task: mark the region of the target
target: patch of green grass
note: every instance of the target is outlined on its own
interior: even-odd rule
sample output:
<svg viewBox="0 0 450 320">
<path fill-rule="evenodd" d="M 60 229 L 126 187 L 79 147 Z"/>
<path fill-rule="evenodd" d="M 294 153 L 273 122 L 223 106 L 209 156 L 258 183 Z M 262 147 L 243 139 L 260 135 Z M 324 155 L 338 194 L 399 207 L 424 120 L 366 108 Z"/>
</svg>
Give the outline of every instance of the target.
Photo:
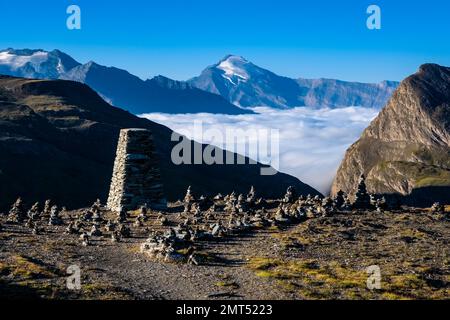
<svg viewBox="0 0 450 320">
<path fill-rule="evenodd" d="M 232 281 L 220 281 L 215 284 L 215 285 L 219 287 L 222 287 L 234 289 L 238 289 L 240 286 L 236 282 Z"/>
<path fill-rule="evenodd" d="M 450 173 L 447 172 L 447 173 L 440 176 L 434 177 L 424 177 L 417 180 L 416 179 L 415 186 L 416 188 L 432 186 L 440 187 L 438 186 L 449 186 L 450 184 Z"/>
<path fill-rule="evenodd" d="M 275 267 L 279 266 L 283 262 L 280 260 L 274 259 L 261 257 L 251 258 L 248 264 L 249 267 L 254 270 L 266 270 Z"/>
<path fill-rule="evenodd" d="M 80 298 L 88 300 L 92 299 L 99 300 L 125 300 L 132 299 L 132 297 L 129 293 L 124 290 L 120 288 L 108 285 L 101 283 L 91 283 L 89 284 L 84 284 L 81 289 Z"/>
<path fill-rule="evenodd" d="M 57 277 L 57 274 L 45 267 L 34 262 L 30 259 L 26 257 L 18 255 L 15 255 L 10 258 L 8 262 L 4 262 L 0 264 L 0 274 L 6 274 L 11 275 L 15 278 L 19 278 L 25 280 L 43 278 L 50 278 Z"/>
<path fill-rule="evenodd" d="M 445 296 L 446 288 L 438 289 L 433 289 L 432 294 L 426 292 L 431 289 L 427 284 L 420 273 L 410 273 L 390 275 L 382 275 L 381 289 L 377 290 L 369 290 L 367 287 L 368 274 L 363 270 L 357 270 L 351 267 L 334 262 L 327 262 L 319 264 L 316 260 L 294 261 L 290 260 L 284 261 L 266 258 L 252 258 L 247 266 L 254 271 L 258 277 L 274 279 L 281 288 L 287 291 L 296 293 L 301 297 L 308 299 L 334 299 L 338 298 L 351 299 L 372 299 L 376 298 L 381 299 L 441 299 Z M 422 268 L 423 272 L 428 272 L 426 268 Z"/>
<path fill-rule="evenodd" d="M 272 231 L 275 232 L 280 231 L 280 228 L 278 226 L 274 225 L 267 228 L 268 231 Z"/>
<path fill-rule="evenodd" d="M 385 300 L 406 300 L 406 298 L 402 296 L 395 293 L 389 292 L 383 292 L 381 295 L 381 297 Z"/>
<path fill-rule="evenodd" d="M 314 241 L 310 238 L 306 237 L 299 233 L 289 233 L 287 234 L 273 234 L 271 235 L 275 238 L 280 239 L 282 245 L 286 247 L 289 246 L 296 244 L 299 245 L 307 245 L 312 243 Z"/>
<path fill-rule="evenodd" d="M 249 261 L 248 267 L 253 270 L 258 277 L 265 278 L 272 278 L 279 281 L 282 286 L 290 291 L 300 287 L 299 294 L 307 298 L 315 298 L 319 299 L 332 298 L 336 291 L 341 289 L 356 288 L 365 288 L 367 276 L 365 272 L 359 271 L 344 267 L 336 263 L 331 263 L 320 266 L 317 261 L 312 260 L 298 261 L 283 261 L 275 259 L 265 258 L 254 258 Z"/>
<path fill-rule="evenodd" d="M 186 248 L 182 249 L 176 250 L 176 252 L 182 255 L 187 255 L 189 251 L 189 248 Z"/>
<path fill-rule="evenodd" d="M 392 180 L 395 176 L 398 179 L 406 179 L 414 184 L 414 188 L 441 186 L 450 186 L 450 170 L 446 169 L 442 161 L 431 161 L 430 163 L 422 163 L 402 161 L 392 161 L 379 163 L 374 170 L 375 171 L 383 175 L 389 175 Z M 376 181 L 369 181 L 373 184 L 376 184 Z"/>
<path fill-rule="evenodd" d="M 417 240 L 424 239 L 427 235 L 423 232 L 420 231 L 416 229 L 404 229 L 406 230 L 402 230 L 399 234 L 400 237 L 406 239 Z"/>
<path fill-rule="evenodd" d="M 38 261 L 21 255 L 12 255 L 0 263 L 0 284 L 3 283 L 2 287 L 5 292 L 0 293 L 0 296 L 15 297 L 20 298 L 22 295 L 37 298 L 53 298 L 58 295 L 60 288 L 54 282 L 59 280 L 61 270 L 59 268 L 46 266 Z"/>
<path fill-rule="evenodd" d="M 256 274 L 258 277 L 265 278 L 272 278 L 276 277 L 276 274 L 274 272 L 262 270 L 261 271 L 257 271 Z"/>
<path fill-rule="evenodd" d="M 441 256 L 448 238 L 448 233 L 440 221 L 433 220 L 431 213 L 414 209 L 390 213 L 385 213 L 381 216 L 348 214 L 346 219 L 352 220 L 352 227 L 360 228 L 361 240 L 353 243 L 343 242 L 334 243 L 337 234 L 349 228 L 340 223 L 339 216 L 322 223 L 322 219 L 312 219 L 286 232 L 272 234 L 272 239 L 282 246 L 286 244 L 302 244 L 309 240 L 308 245 L 298 250 L 291 250 L 274 257 L 256 257 L 249 260 L 247 267 L 253 271 L 258 278 L 269 280 L 282 291 L 286 291 L 297 299 L 446 299 L 450 296 L 450 276 L 445 276 L 450 265 L 450 258 Z M 370 265 L 379 265 L 381 269 L 381 288 L 372 290 L 367 287 L 367 281 L 370 275 L 365 270 Z M 386 227 L 381 236 L 374 237 L 372 225 L 379 224 Z M 308 258 L 294 258 L 292 251 L 298 256 L 303 256 Z M 423 223 L 429 223 L 425 229 Z M 398 240 L 406 240 L 406 244 Z"/>
<path fill-rule="evenodd" d="M 400 290 L 407 290 L 418 289 L 422 288 L 426 286 L 426 283 L 419 275 L 415 274 L 404 274 L 402 275 L 397 275 L 389 277 L 388 283 L 387 287 L 392 291 L 398 292 Z"/>
</svg>

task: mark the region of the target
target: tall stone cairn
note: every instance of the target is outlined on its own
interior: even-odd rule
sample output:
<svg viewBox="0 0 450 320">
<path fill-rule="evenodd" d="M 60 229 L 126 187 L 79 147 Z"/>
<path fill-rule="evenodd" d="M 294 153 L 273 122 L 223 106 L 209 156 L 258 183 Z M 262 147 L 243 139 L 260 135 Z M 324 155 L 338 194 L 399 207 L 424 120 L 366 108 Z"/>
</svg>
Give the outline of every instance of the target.
<svg viewBox="0 0 450 320">
<path fill-rule="evenodd" d="M 365 177 L 363 173 L 360 177 L 359 182 L 357 189 L 356 195 L 355 196 L 355 200 L 353 204 L 353 207 L 357 209 L 369 209 L 371 206 L 370 195 L 367 191 L 367 188 L 365 182 Z"/>
<path fill-rule="evenodd" d="M 161 210 L 167 208 L 167 202 L 164 195 L 158 162 L 155 152 L 151 131 L 144 129 L 123 129 L 120 133 L 113 173 L 107 205 L 109 209 L 115 212 L 134 210 L 145 205 L 153 209 Z"/>
</svg>

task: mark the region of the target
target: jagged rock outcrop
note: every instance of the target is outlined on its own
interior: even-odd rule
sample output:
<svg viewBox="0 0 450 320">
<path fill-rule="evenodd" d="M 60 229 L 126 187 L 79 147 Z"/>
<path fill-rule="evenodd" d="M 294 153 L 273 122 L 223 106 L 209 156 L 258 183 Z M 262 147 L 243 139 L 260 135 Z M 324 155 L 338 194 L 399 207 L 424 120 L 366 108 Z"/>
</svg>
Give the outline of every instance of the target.
<svg viewBox="0 0 450 320">
<path fill-rule="evenodd" d="M 378 116 L 363 133 L 360 139 L 349 148 L 335 178 L 332 188 L 332 195 L 336 195 L 340 189 L 354 196 L 360 174 L 365 174 L 367 178 L 366 182 L 369 192 L 381 194 L 400 194 L 406 202 L 418 205 L 429 205 L 435 201 L 450 203 L 450 68 L 445 67 L 434 64 L 426 64 L 421 66 L 418 72 L 403 81 L 388 103 Z"/>
</svg>

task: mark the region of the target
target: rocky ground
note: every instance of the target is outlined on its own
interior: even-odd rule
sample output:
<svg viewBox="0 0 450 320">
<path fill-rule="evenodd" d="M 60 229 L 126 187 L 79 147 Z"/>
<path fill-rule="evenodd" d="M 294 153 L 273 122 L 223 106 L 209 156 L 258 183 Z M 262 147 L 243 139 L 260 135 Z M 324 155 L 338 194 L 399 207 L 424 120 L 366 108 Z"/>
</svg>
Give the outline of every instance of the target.
<svg viewBox="0 0 450 320">
<path fill-rule="evenodd" d="M 429 210 L 407 209 L 396 211 L 337 211 L 329 216 L 314 217 L 288 224 L 277 223 L 247 229 L 241 233 L 193 242 L 198 265 L 181 262 L 165 262 L 142 253 L 140 248 L 151 232 L 162 233 L 179 224 L 183 218 L 183 207 L 176 202 L 164 216 L 168 221 L 161 224 L 161 214 L 152 211 L 140 227 L 135 223 L 137 212 L 131 214 L 124 224 L 131 229 L 131 236 L 113 243 L 108 232 L 102 229 L 103 236 L 91 237 L 87 246 L 82 245 L 78 234 L 66 234 L 65 229 L 83 210 L 61 213 L 65 225 L 53 226 L 42 223 L 40 232 L 36 235 L 22 223 L 7 223 L 6 215 L 0 216 L 0 298 L 92 299 L 450 299 L 450 235 L 448 214 L 433 213 Z M 67 268 L 75 264 L 81 268 L 81 290 L 70 290 L 66 288 Z M 372 265 L 379 266 L 381 274 L 381 289 L 367 289 L 368 274 L 365 269 Z M 102 210 L 102 217 L 106 220 L 114 214 Z M 278 201 L 273 201 L 273 209 L 267 210 L 275 213 Z"/>
</svg>

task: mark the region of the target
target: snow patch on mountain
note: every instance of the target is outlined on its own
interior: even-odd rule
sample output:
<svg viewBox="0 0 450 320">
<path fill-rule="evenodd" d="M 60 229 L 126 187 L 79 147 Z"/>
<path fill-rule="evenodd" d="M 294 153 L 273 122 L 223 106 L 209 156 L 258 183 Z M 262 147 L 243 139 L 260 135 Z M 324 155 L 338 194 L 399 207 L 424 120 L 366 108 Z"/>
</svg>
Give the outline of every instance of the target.
<svg viewBox="0 0 450 320">
<path fill-rule="evenodd" d="M 246 70 L 246 65 L 250 63 L 245 59 L 243 57 L 230 55 L 223 60 L 217 65 L 217 69 L 224 71 L 223 77 L 229 81 L 234 85 L 237 85 L 239 81 L 246 81 L 249 79 L 249 75 Z"/>
<path fill-rule="evenodd" d="M 200 89 L 219 94 L 230 102 L 245 108 L 264 106 L 281 109 L 294 108 L 300 106 L 338 108 L 348 106 L 361 106 L 369 108 L 382 108 L 386 103 L 398 85 L 398 82 L 386 81 L 379 83 L 367 83 L 349 82 L 332 79 L 305 79 L 301 78 L 295 79 L 278 75 L 266 69 L 260 67 L 240 56 L 230 55 L 209 67 L 202 72 L 200 76 L 187 80 L 190 84 Z"/>
</svg>

